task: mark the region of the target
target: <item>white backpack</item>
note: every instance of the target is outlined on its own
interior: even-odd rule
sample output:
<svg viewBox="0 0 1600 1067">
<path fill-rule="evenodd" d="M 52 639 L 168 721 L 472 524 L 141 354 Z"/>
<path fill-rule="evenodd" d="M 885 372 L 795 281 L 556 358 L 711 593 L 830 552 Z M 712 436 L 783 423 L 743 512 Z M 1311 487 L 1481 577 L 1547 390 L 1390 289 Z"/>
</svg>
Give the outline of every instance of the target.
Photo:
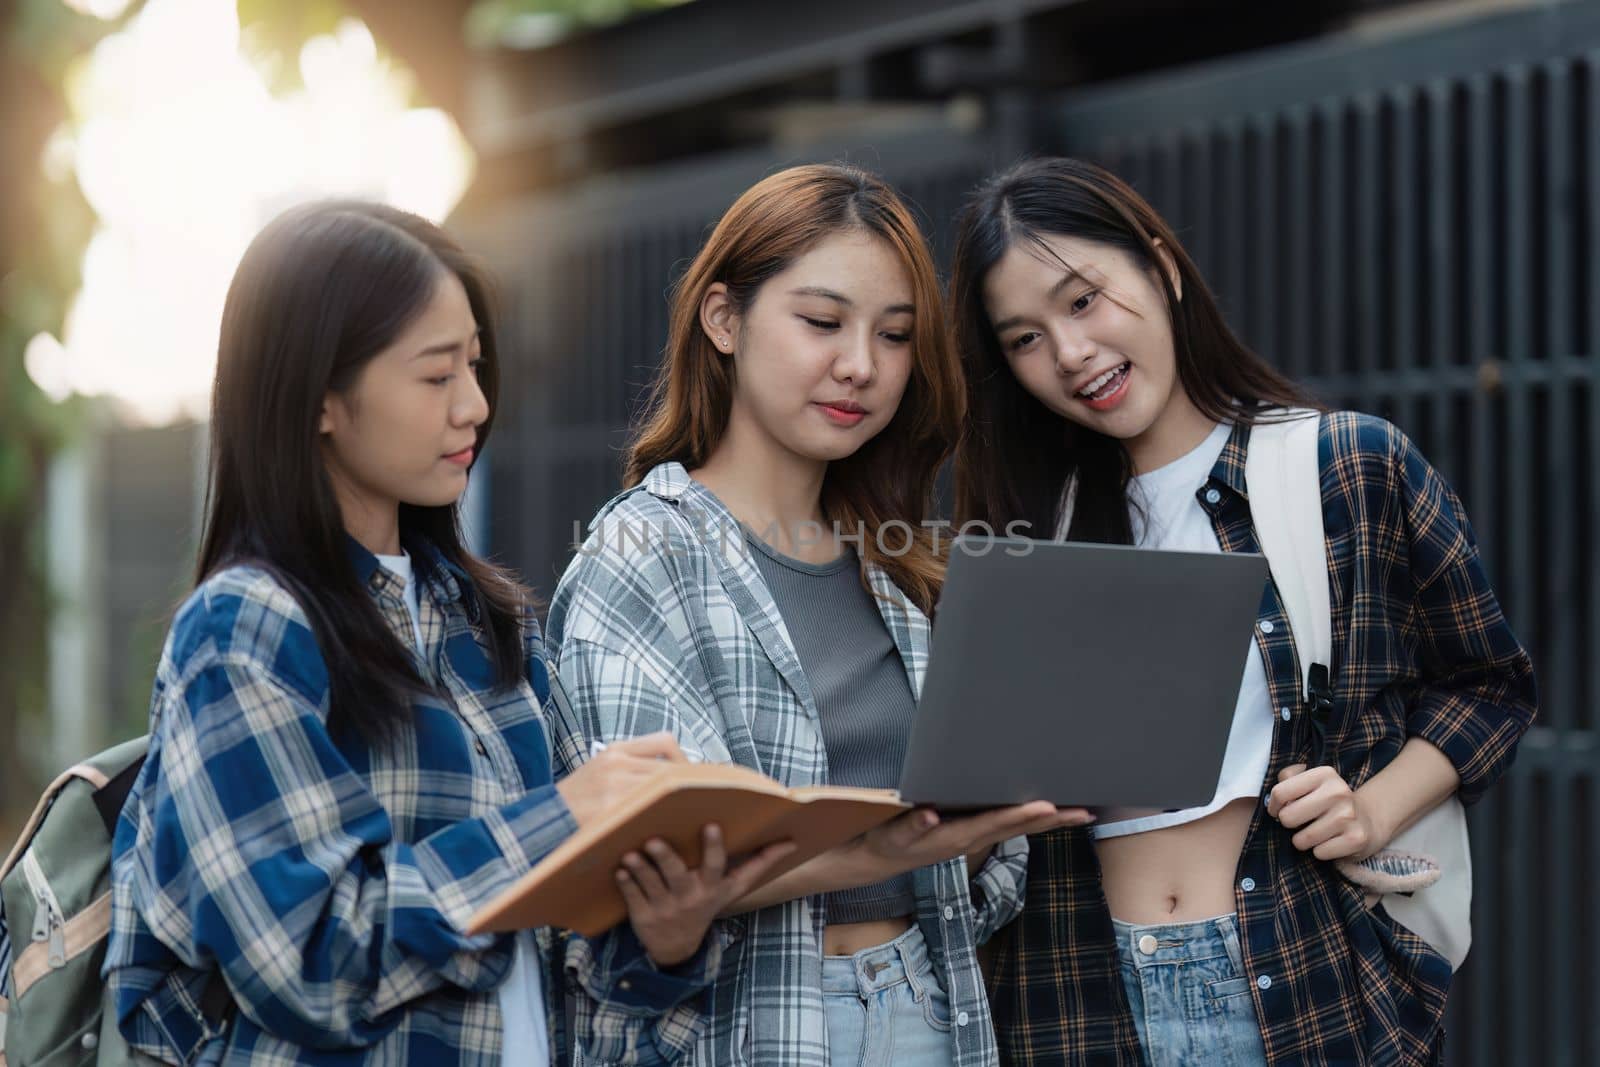
<svg viewBox="0 0 1600 1067">
<path fill-rule="evenodd" d="M 1298 409 L 1286 413 L 1284 420 L 1254 425 L 1247 456 L 1246 478 L 1254 529 L 1291 625 L 1309 704 L 1320 696 L 1331 702 L 1331 693 L 1318 693 L 1312 674 L 1325 686 L 1332 648 L 1328 569 L 1321 502 L 1318 432 L 1321 420 L 1317 412 Z M 1471 942 L 1471 863 L 1465 811 L 1458 797 L 1452 795 L 1391 841 L 1388 847 L 1362 863 L 1340 862 L 1337 867 L 1346 878 L 1379 896 L 1387 914 L 1422 938 L 1459 970 Z"/>
</svg>

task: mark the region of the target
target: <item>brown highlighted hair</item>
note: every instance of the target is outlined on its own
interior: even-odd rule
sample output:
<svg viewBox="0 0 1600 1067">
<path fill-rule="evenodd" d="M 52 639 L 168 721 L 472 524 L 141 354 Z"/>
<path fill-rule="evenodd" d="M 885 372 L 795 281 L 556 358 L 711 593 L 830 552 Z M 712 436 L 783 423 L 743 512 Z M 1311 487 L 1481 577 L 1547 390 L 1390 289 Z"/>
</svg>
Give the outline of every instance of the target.
<svg viewBox="0 0 1600 1067">
<path fill-rule="evenodd" d="M 1320 406 L 1299 387 L 1256 355 L 1234 335 L 1195 265 L 1166 221 L 1134 190 L 1105 169 L 1071 158 L 1039 158 L 1020 163 L 977 188 L 960 218 L 952 283 L 952 312 L 966 380 L 967 413 L 956 462 L 957 519 L 986 522 L 997 529 L 1017 520 L 1029 523 L 1033 537 L 1053 537 L 1059 522 L 1063 487 L 1071 481 L 1076 487 L 1070 540 L 1130 544 L 1132 533 L 1127 488 L 1133 470 L 1123 442 L 1078 425 L 1049 410 L 1017 381 L 1001 349 L 982 297 L 986 275 L 1013 246 L 1030 246 L 1048 260 L 1056 258 L 1044 241 L 1050 235 L 1076 238 L 1119 249 L 1158 279 L 1171 323 L 1177 374 L 1190 399 L 1205 416 L 1218 422 L 1253 423 L 1277 408 Z M 1158 240 L 1181 280 L 1181 302 L 1157 251 Z"/>
<path fill-rule="evenodd" d="M 880 566 L 921 610 L 931 615 L 945 569 L 923 520 L 930 516 L 935 478 L 959 433 L 964 400 L 959 365 L 947 332 L 939 283 L 929 249 L 908 207 L 880 178 L 857 168 L 836 164 L 798 166 L 773 174 L 749 189 L 729 208 L 672 292 L 669 337 L 644 420 L 636 430 L 626 461 L 624 484 L 634 486 L 658 463 L 677 460 L 692 470 L 706 462 L 726 432 L 735 386 L 735 362 L 718 352 L 700 325 L 700 309 L 707 291 L 718 281 L 727 286 L 735 312 L 746 313 L 762 285 L 830 235 L 861 231 L 883 239 L 896 253 L 911 280 L 915 310 L 911 334 L 912 372 L 897 412 L 887 426 L 853 455 L 829 464 L 823 485 L 822 508 L 827 520 L 863 532 L 861 561 Z M 890 553 L 877 543 L 879 530 L 892 521 L 910 526 L 885 537 Z"/>
</svg>

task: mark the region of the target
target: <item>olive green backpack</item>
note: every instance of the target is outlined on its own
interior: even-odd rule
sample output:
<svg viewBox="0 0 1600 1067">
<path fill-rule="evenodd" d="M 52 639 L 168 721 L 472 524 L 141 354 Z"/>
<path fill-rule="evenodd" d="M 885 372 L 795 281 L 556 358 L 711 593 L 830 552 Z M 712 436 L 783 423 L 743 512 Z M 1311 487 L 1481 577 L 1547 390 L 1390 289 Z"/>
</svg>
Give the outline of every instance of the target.
<svg viewBox="0 0 1600 1067">
<path fill-rule="evenodd" d="M 148 750 L 144 736 L 110 749 L 63 772 L 45 792 L 0 871 L 0 1037 L 0 1067 L 74 1067 L 91 1064 L 120 1065 L 153 1062 L 131 1050 L 118 1032 L 113 1014 L 102 1010 L 105 984 L 101 978 L 111 917 L 110 872 L 112 834 L 120 811 Z"/>
</svg>

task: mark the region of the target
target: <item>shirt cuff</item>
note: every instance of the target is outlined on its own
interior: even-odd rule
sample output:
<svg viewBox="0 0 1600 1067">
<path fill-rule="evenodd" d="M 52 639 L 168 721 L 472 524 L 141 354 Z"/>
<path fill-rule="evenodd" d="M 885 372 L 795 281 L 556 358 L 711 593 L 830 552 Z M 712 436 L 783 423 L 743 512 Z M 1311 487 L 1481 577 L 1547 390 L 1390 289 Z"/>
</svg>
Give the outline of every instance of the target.
<svg viewBox="0 0 1600 1067">
<path fill-rule="evenodd" d="M 1020 896 L 1018 882 L 1019 869 L 1025 872 L 1027 859 L 1027 838 L 1016 838 L 997 843 L 977 872 L 970 878 L 969 883 L 975 910 L 981 911 L 985 904 L 997 904 L 1011 898 Z"/>
<path fill-rule="evenodd" d="M 494 829 L 502 851 L 511 864 L 514 877 L 520 877 L 578 830 L 577 822 L 556 786 L 552 784 L 534 788 L 513 803 L 498 810 L 502 823 Z"/>
<path fill-rule="evenodd" d="M 606 937 L 603 949 L 608 965 L 601 969 L 612 977 L 606 1000 L 625 1009 L 654 1013 L 663 1012 L 702 992 L 712 984 L 720 968 L 724 948 L 736 937 L 735 928 L 725 921 L 713 922 L 697 952 L 685 961 L 667 968 L 657 967 L 629 924 L 625 920 Z"/>
<path fill-rule="evenodd" d="M 1472 700 L 1453 694 L 1440 698 L 1429 699 L 1410 714 L 1407 721 L 1407 732 L 1432 744 L 1446 756 L 1457 771 L 1460 781 L 1457 794 L 1464 805 L 1475 803 L 1498 779 L 1508 767 L 1526 725 L 1494 707 L 1486 708 Z"/>
</svg>

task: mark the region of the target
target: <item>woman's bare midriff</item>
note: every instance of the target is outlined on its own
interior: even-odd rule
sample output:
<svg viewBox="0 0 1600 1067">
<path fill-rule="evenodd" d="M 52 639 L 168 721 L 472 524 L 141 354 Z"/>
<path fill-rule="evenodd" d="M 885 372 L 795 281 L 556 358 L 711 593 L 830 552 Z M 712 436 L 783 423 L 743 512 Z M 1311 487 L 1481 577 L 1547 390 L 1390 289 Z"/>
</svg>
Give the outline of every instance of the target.
<svg viewBox="0 0 1600 1067">
<path fill-rule="evenodd" d="M 1234 878 L 1257 802 L 1243 797 L 1202 819 L 1172 827 L 1095 841 L 1107 900 L 1112 917 L 1139 925 L 1191 922 L 1235 912 Z"/>
<path fill-rule="evenodd" d="M 846 956 L 887 943 L 909 930 L 912 920 L 908 917 L 867 922 L 827 925 L 824 934 L 824 954 L 830 956 Z"/>
</svg>

